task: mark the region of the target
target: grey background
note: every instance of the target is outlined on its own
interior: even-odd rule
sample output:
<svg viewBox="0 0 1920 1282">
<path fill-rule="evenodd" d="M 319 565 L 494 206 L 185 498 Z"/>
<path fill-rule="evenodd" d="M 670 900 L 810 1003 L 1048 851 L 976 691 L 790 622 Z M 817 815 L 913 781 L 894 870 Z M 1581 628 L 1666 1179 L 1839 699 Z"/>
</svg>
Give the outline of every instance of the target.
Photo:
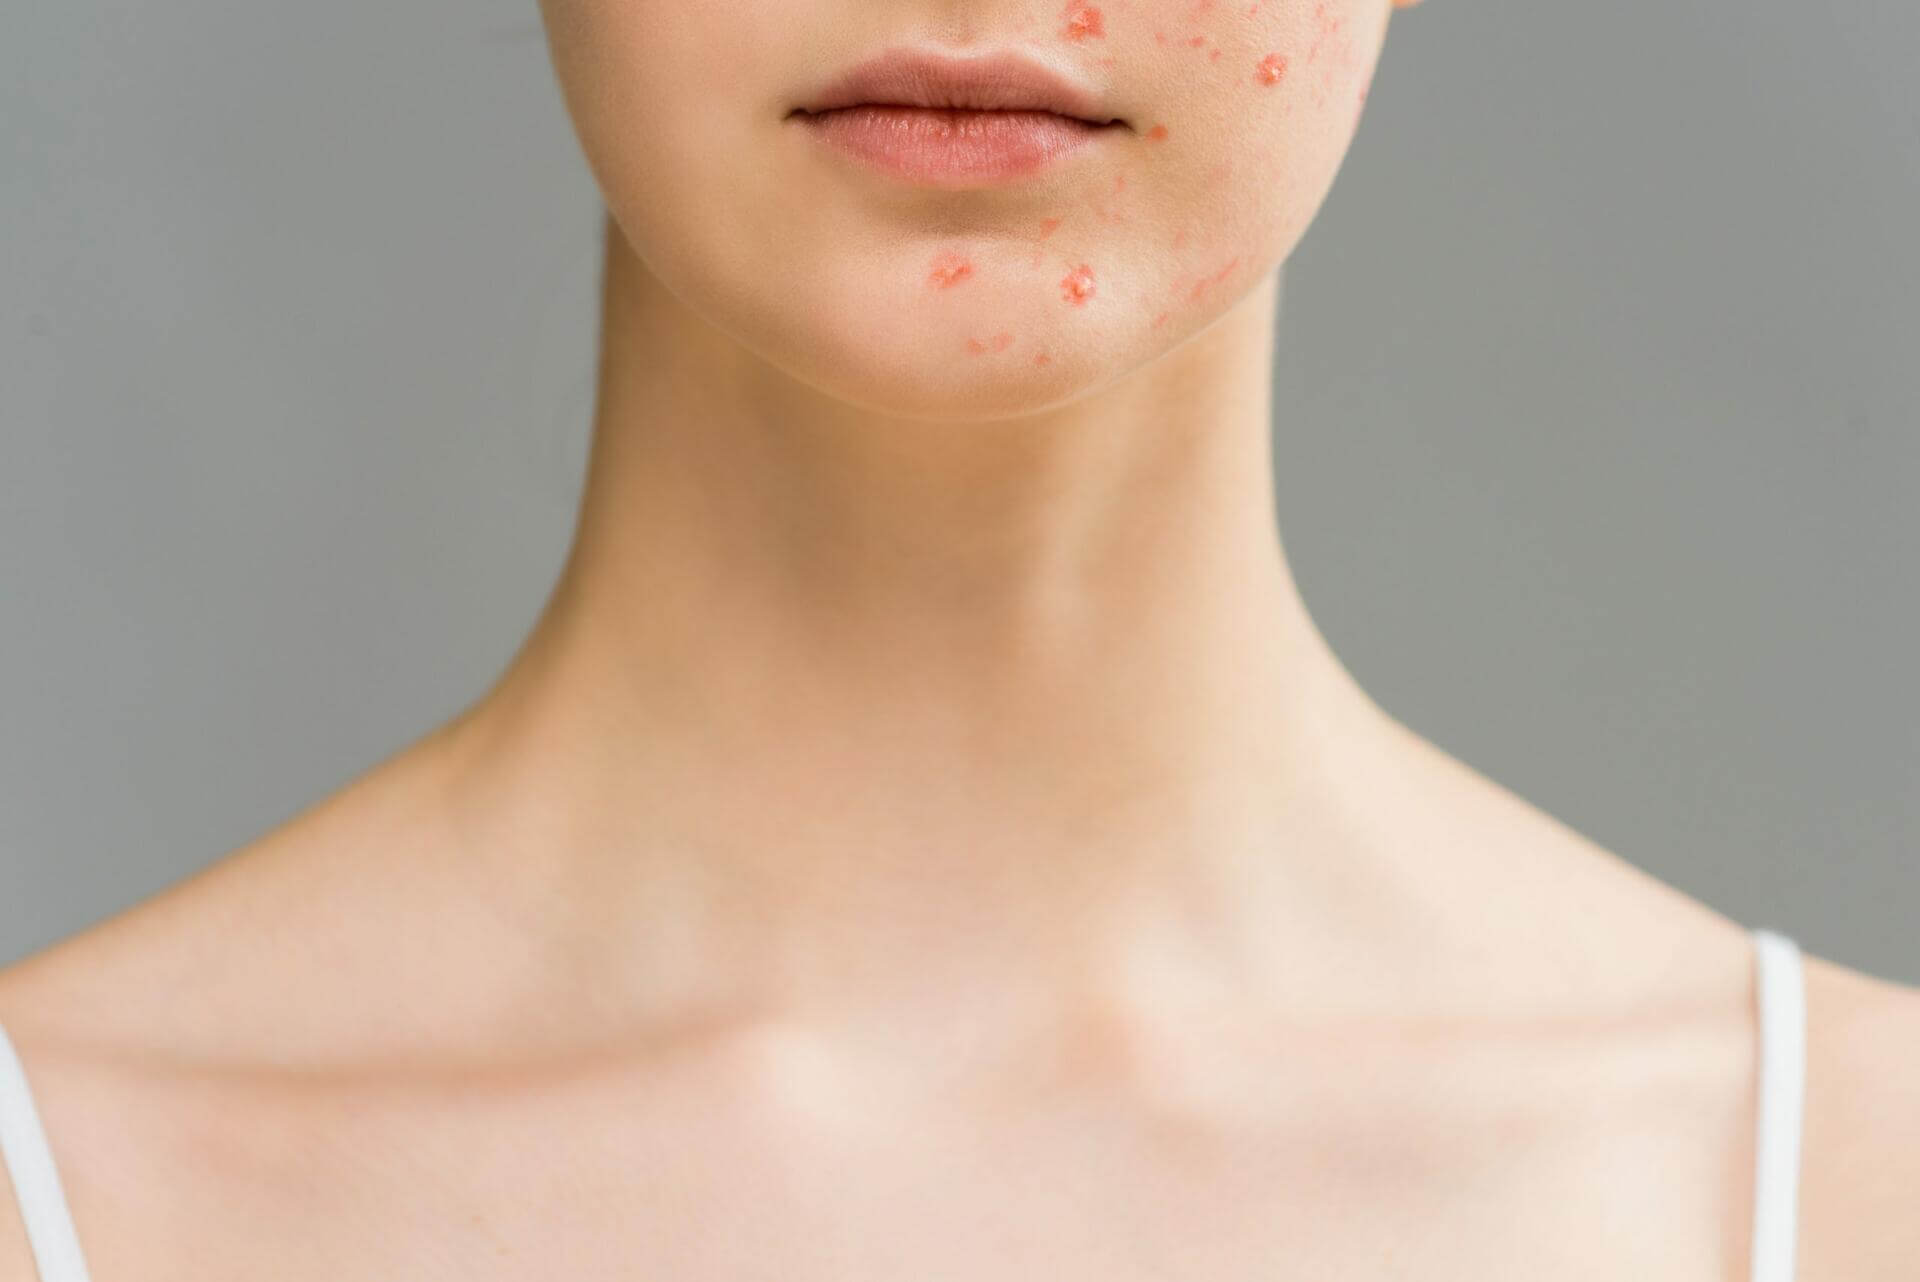
<svg viewBox="0 0 1920 1282">
<path fill-rule="evenodd" d="M 1277 392 L 1282 530 L 1311 609 L 1362 684 L 1409 725 L 1581 831 L 1737 919 L 1787 930 L 1813 951 L 1882 975 L 1920 982 L 1920 697 L 1911 666 L 1920 649 L 1920 361 L 1920 9 L 1892 0 L 1759 0 L 1733 9 L 1649 0 L 1501 6 L 1433 0 L 1397 15 L 1352 153 L 1286 272 Z M 316 800 L 459 707 L 497 673 L 534 617 L 566 551 L 591 409 L 599 204 L 551 78 L 532 0 L 288 3 L 269 0 L 67 0 L 13 8 L 0 43 L 0 961 L 14 959 L 159 890 Z"/>
</svg>

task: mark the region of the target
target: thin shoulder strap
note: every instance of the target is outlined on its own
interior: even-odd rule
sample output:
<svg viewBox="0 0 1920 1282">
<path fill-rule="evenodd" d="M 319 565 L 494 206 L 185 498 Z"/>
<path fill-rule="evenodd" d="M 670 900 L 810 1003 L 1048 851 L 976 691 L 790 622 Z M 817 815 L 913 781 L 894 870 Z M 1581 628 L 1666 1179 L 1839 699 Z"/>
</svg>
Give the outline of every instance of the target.
<svg viewBox="0 0 1920 1282">
<path fill-rule="evenodd" d="M 13 1186 L 41 1282 L 91 1282 L 54 1161 L 21 1063 L 5 1028 L 0 1025 L 0 1149 Z"/>
<path fill-rule="evenodd" d="M 1758 1098 L 1751 1282 L 1794 1282 L 1799 1178 L 1805 1078 L 1805 995 L 1801 951 L 1792 939 L 1768 929 L 1754 928 L 1756 1001 L 1759 1029 Z"/>
</svg>

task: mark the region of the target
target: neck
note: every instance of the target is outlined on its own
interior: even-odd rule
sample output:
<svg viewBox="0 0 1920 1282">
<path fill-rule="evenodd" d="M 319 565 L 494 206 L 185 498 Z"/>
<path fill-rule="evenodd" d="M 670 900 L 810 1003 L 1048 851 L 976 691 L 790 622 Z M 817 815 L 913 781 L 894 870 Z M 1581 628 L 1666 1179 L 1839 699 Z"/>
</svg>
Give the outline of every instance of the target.
<svg viewBox="0 0 1920 1282">
<path fill-rule="evenodd" d="M 567 902 L 569 938 L 622 949 L 622 963 L 673 983 L 780 989 L 783 1000 L 881 1002 L 920 984 L 1007 989 L 1039 968 L 1080 989 L 1127 989 L 1142 975 L 1250 975 L 1278 929 L 1332 895 L 1322 864 L 1359 779 L 1388 742 L 1384 717 L 1349 678 L 1310 621 L 1283 556 L 1274 518 L 1269 383 L 1278 275 L 1176 351 L 1072 404 L 1005 419 L 929 422 L 864 411 L 799 383 L 686 310 L 609 229 L 599 394 L 585 497 L 568 564 L 536 628 L 496 686 L 453 725 L 465 806 L 498 837 L 513 878 L 538 881 L 541 902 Z"/>
</svg>

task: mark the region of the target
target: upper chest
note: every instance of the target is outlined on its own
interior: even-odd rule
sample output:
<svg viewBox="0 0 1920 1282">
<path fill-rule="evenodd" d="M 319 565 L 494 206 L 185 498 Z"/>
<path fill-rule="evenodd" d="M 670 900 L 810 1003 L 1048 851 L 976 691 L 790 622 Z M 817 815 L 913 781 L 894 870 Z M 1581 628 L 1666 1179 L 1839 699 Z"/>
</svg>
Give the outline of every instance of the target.
<svg viewBox="0 0 1920 1282">
<path fill-rule="evenodd" d="M 1533 1278 L 1742 1279 L 1750 1221 L 1752 1104 L 1746 1048 L 1725 1028 L 1667 1040 L 1595 1037 L 1590 1046 L 1366 1047 L 1307 1049 L 1256 1098 L 1215 1099 L 1227 1079 L 1192 1082 L 1144 1100 L 1136 1089 L 1028 1092 L 952 1107 L 827 1074 L 739 1077 L 738 1064 L 694 1064 L 555 1089 L 389 1082 L 311 1090 L 182 1084 L 114 1098 L 77 1080 L 45 1106 L 83 1243 L 97 1281 L 374 1278 L 518 1282 L 539 1278 L 840 1282 L 1044 1277 L 1058 1282 L 1294 1278 Z"/>
</svg>

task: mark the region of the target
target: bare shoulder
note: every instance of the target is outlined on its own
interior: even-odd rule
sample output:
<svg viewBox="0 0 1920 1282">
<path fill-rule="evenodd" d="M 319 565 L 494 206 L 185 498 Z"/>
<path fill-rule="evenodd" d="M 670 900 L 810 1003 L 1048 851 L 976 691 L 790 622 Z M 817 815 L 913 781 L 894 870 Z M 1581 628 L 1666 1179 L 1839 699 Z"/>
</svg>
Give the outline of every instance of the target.
<svg viewBox="0 0 1920 1282">
<path fill-rule="evenodd" d="M 1802 1153 L 1800 1282 L 1846 1279 L 1850 1282 L 1908 1282 L 1920 1255 L 1920 1071 L 1920 989 L 1809 955 L 1805 964 L 1807 999 L 1807 1094 Z"/>
</svg>

